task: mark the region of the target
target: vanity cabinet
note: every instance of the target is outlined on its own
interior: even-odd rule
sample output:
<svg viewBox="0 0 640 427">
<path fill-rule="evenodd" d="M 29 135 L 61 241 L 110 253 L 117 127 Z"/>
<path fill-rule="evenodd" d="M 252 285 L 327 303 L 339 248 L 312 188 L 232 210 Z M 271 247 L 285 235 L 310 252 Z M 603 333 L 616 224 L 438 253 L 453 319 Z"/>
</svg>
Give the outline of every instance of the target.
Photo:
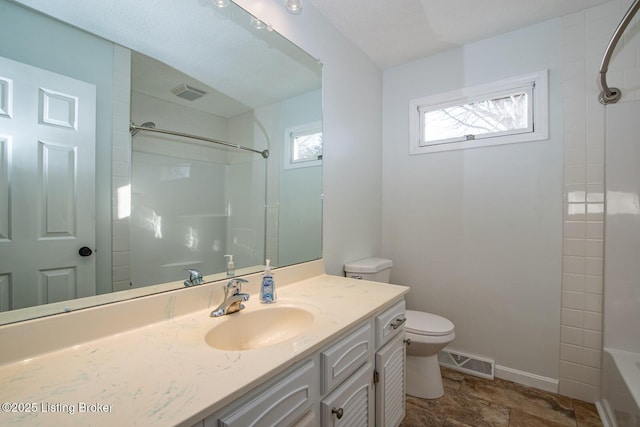
<svg viewBox="0 0 640 427">
<path fill-rule="evenodd" d="M 205 419 L 203 427 L 287 426 L 304 427 L 370 426 L 397 427 L 404 417 L 405 382 L 404 299 L 385 310 L 359 324 L 308 358 L 218 412 Z"/>
<path fill-rule="evenodd" d="M 315 426 L 315 414 L 313 410 L 314 401 L 317 401 L 318 365 L 313 359 L 299 363 L 292 369 L 251 394 L 247 400 L 242 398 L 238 405 L 234 404 L 232 409 L 205 419 L 205 427 L 285 426 Z"/>
</svg>

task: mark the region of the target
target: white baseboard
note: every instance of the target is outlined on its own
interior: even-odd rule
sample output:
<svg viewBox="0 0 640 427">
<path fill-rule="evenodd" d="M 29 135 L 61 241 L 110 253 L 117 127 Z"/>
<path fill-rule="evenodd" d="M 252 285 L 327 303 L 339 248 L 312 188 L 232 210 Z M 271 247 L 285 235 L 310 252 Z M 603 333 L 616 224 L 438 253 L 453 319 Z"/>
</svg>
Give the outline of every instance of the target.
<svg viewBox="0 0 640 427">
<path fill-rule="evenodd" d="M 559 381 L 556 379 L 545 377 L 514 369 L 498 365 L 495 365 L 495 377 L 532 387 L 549 392 L 558 393 L 558 387 Z"/>
</svg>

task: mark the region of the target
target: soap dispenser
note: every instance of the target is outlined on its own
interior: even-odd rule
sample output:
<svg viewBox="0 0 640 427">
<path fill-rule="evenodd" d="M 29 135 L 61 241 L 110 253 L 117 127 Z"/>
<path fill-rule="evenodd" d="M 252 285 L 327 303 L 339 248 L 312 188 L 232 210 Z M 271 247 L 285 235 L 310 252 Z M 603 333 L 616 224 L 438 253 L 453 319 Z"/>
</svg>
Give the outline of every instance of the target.
<svg viewBox="0 0 640 427">
<path fill-rule="evenodd" d="M 275 286 L 275 282 L 273 278 L 273 274 L 271 270 L 270 261 L 269 259 L 266 259 L 266 264 L 265 269 L 262 275 L 262 280 L 260 290 L 260 303 L 275 303 L 277 299 L 276 291 Z"/>
<path fill-rule="evenodd" d="M 228 260 L 226 268 L 226 275 L 230 277 L 235 275 L 235 266 L 233 260 L 233 255 L 225 255 L 223 256 L 228 257 Z"/>
</svg>

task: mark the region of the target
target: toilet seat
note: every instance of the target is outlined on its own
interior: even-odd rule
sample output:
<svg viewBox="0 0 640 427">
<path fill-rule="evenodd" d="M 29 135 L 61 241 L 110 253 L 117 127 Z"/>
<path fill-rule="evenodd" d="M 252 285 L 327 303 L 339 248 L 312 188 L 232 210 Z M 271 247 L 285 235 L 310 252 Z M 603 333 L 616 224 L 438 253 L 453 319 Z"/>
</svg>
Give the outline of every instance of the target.
<svg viewBox="0 0 640 427">
<path fill-rule="evenodd" d="M 443 336 L 451 334 L 454 330 L 454 326 L 452 322 L 445 318 L 434 314 L 412 310 L 405 310 L 405 316 L 407 320 L 405 324 L 405 330 L 410 333 L 425 336 Z"/>
</svg>

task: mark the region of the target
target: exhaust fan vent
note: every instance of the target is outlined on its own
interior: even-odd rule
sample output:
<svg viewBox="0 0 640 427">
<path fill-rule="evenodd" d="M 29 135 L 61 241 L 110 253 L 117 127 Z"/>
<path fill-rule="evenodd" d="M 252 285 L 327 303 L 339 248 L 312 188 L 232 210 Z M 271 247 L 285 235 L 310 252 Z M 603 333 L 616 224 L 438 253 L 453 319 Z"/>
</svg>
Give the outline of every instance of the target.
<svg viewBox="0 0 640 427">
<path fill-rule="evenodd" d="M 201 97 L 208 93 L 202 90 L 185 84 L 182 84 L 170 90 L 173 93 L 179 97 L 187 100 L 192 101 Z"/>
</svg>

